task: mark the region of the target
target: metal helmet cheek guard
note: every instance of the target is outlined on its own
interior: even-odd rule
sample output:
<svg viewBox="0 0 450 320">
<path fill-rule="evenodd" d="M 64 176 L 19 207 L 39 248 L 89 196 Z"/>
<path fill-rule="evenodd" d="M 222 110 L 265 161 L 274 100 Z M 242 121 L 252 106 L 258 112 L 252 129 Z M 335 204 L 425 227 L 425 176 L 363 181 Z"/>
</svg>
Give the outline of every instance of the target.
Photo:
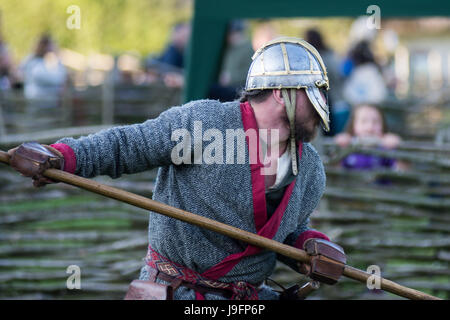
<svg viewBox="0 0 450 320">
<path fill-rule="evenodd" d="M 321 123 L 325 131 L 329 131 L 329 108 L 325 100 L 320 91 L 329 89 L 329 83 L 326 68 L 320 55 L 314 47 L 307 42 L 299 38 L 283 37 L 268 42 L 255 52 L 252 58 L 252 63 L 249 69 L 246 82 L 245 91 L 272 89 L 278 89 L 282 90 L 283 98 L 285 102 L 291 131 L 291 139 L 290 144 L 292 155 L 293 174 L 297 175 L 295 132 L 295 109 L 296 103 L 295 98 L 297 89 L 304 89 L 310 101 L 321 118 Z"/>
</svg>

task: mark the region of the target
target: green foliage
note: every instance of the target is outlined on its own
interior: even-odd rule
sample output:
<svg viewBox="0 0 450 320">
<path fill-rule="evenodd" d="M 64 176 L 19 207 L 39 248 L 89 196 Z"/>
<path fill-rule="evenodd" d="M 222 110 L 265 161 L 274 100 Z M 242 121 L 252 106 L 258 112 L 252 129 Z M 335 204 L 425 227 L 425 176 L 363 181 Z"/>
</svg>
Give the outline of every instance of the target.
<svg viewBox="0 0 450 320">
<path fill-rule="evenodd" d="M 126 51 L 133 51 L 143 55 L 161 50 L 167 42 L 172 27 L 176 22 L 190 20 L 191 12 L 191 0 L 133 0 L 129 1 L 119 0 L 58 0 L 36 0 L 32 1 L 20 0 L 0 0 L 1 24 L 0 23 L 1 33 L 16 60 L 23 58 L 33 50 L 37 40 L 42 32 L 50 32 L 59 46 L 71 49 L 84 54 L 95 52 L 114 54 Z M 81 29 L 67 29 L 66 22 L 72 13 L 67 13 L 67 8 L 72 5 L 76 5 L 80 8 L 81 16 Z"/>
</svg>

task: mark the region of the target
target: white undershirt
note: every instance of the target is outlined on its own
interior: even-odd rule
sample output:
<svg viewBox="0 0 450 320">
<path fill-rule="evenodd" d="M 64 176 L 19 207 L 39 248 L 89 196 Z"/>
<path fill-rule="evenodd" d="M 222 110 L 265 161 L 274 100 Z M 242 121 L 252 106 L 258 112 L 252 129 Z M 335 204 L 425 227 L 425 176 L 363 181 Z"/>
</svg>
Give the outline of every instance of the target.
<svg viewBox="0 0 450 320">
<path fill-rule="evenodd" d="M 277 165 L 276 179 L 274 184 L 270 187 L 267 189 L 273 189 L 277 188 L 284 179 L 289 172 L 291 165 L 292 167 L 291 160 L 291 155 L 289 146 L 288 146 L 283 154 L 278 158 Z"/>
</svg>

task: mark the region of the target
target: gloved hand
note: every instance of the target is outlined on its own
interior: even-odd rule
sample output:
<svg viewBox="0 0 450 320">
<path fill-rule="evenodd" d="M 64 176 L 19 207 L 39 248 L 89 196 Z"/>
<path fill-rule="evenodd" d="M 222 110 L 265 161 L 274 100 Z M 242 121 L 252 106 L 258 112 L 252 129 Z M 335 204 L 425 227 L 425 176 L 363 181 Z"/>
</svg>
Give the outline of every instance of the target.
<svg viewBox="0 0 450 320">
<path fill-rule="evenodd" d="M 303 245 L 304 250 L 311 256 L 311 264 L 299 263 L 299 269 L 301 273 L 303 273 L 312 279 L 331 285 L 337 283 L 344 270 L 346 258 L 343 248 L 336 244 L 323 239 L 311 238 L 305 241 Z"/>
<path fill-rule="evenodd" d="M 41 187 L 47 184 L 57 182 L 43 176 L 44 171 L 50 168 L 60 169 L 63 170 L 64 166 L 64 157 L 61 152 L 52 147 L 46 145 L 42 145 L 36 142 L 26 142 L 18 147 L 8 150 L 8 154 L 10 155 L 10 166 L 20 173 L 24 176 L 33 178 L 33 185 L 36 187 Z"/>
</svg>

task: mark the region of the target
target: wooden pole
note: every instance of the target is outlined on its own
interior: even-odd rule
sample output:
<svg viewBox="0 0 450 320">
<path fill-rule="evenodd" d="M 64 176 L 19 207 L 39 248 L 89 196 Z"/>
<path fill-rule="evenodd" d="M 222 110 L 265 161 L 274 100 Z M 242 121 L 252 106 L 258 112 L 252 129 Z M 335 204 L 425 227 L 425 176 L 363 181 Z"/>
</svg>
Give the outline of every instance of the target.
<svg viewBox="0 0 450 320">
<path fill-rule="evenodd" d="M 216 232 L 258 247 L 270 250 L 301 262 L 310 263 L 310 256 L 304 251 L 235 227 L 167 205 L 123 190 L 105 185 L 86 178 L 81 177 L 56 169 L 49 169 L 44 172 L 44 176 L 59 181 L 111 198 L 127 203 L 140 208 L 153 211 L 175 219 L 179 220 Z M 409 299 L 420 300 L 438 300 L 440 299 L 417 290 L 402 286 L 394 282 L 380 277 L 381 289 Z M 358 269 L 346 265 L 344 269 L 343 275 L 366 284 L 368 279 L 374 276 Z M 9 164 L 9 156 L 6 152 L 0 151 L 0 161 Z"/>
</svg>

